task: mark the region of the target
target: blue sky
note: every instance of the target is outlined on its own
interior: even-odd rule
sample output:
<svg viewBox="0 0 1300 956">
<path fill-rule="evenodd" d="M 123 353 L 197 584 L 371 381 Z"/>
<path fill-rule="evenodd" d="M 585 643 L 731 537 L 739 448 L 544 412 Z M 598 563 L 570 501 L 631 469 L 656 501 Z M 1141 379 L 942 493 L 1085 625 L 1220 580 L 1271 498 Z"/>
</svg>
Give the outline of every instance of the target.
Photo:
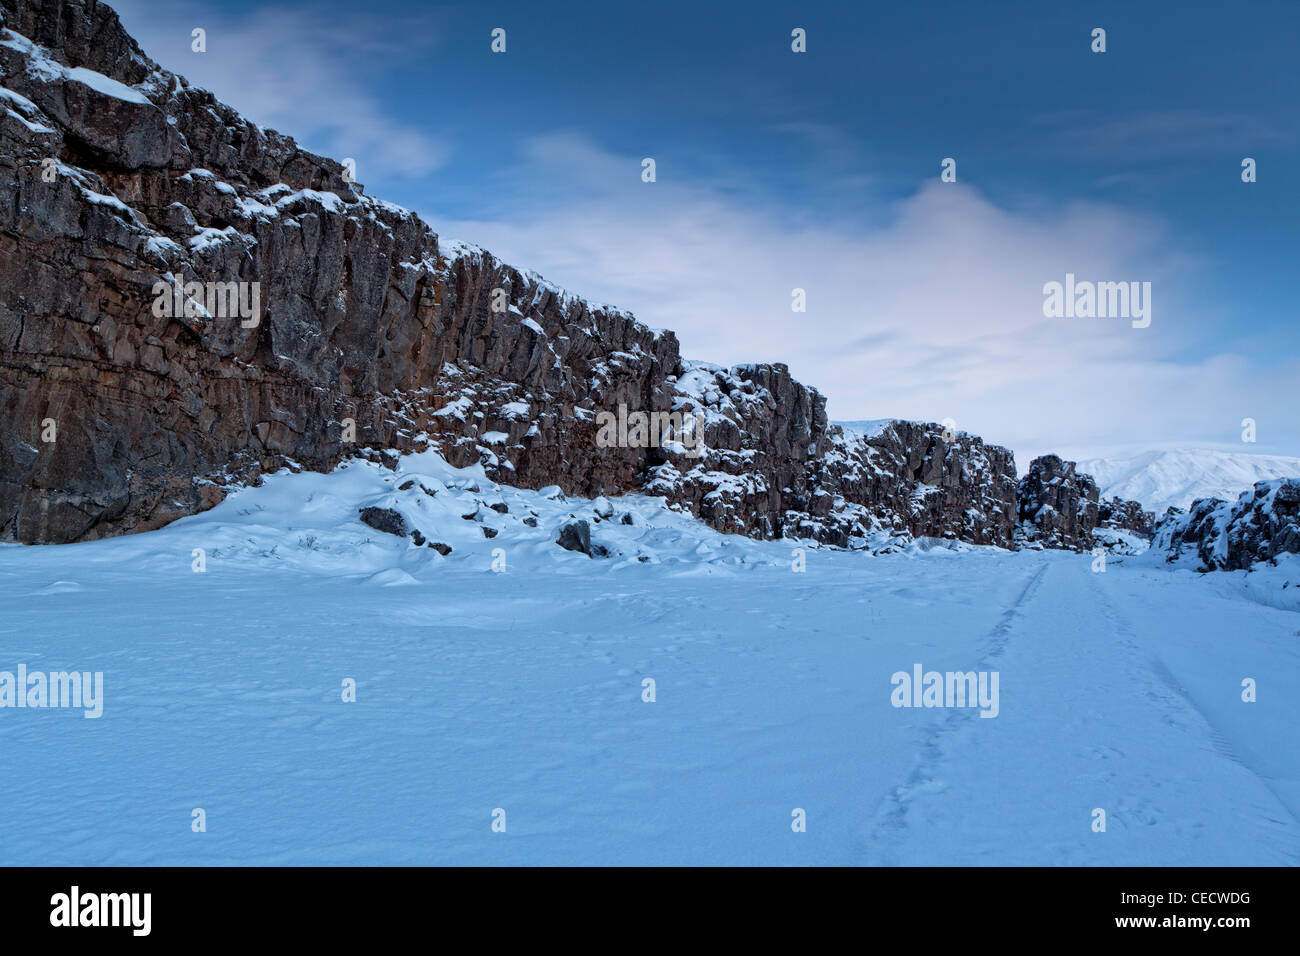
<svg viewBox="0 0 1300 956">
<path fill-rule="evenodd" d="M 1300 3 L 1092 3 L 556 4 L 265 3 L 122 0 L 114 5 L 150 55 L 259 121 L 335 158 L 353 157 L 367 191 L 419 211 L 439 232 L 475 243 L 585 295 L 632 309 L 649 325 L 677 330 L 686 355 L 726 364 L 777 359 L 828 395 L 833 418 L 945 418 L 1025 454 L 1051 449 L 1080 454 L 1196 443 L 1300 455 L 1300 424 L 1295 421 L 1300 345 L 1294 278 L 1299 223 Z M 1121 321 L 1045 319 L 1041 286 L 1071 271 L 1083 279 L 1153 282 L 1152 326 L 1138 330 Z M 957 159 L 957 184 L 938 182 L 943 157 Z M 1257 420 L 1258 444 L 1240 443 L 1242 418 Z M 190 29 L 208 30 L 207 53 L 190 52 Z M 1240 163 L 1255 157 L 1259 182 L 1241 183 Z M 790 312 L 792 288 L 807 290 L 808 312 Z M 492 28 L 507 30 L 507 53 L 490 52 Z M 790 51 L 792 28 L 806 29 L 808 53 Z M 1092 28 L 1107 30 L 1107 52 L 1090 52 Z M 656 159 L 658 182 L 641 182 L 642 158 Z"/>
</svg>

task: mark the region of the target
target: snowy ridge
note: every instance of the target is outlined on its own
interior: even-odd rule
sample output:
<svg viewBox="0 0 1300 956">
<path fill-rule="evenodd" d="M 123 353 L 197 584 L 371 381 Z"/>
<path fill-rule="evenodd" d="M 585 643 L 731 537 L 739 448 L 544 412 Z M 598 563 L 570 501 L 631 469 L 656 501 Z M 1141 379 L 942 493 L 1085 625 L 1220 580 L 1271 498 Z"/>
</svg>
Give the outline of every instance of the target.
<svg viewBox="0 0 1300 956">
<path fill-rule="evenodd" d="M 1219 498 L 1230 501 L 1253 488 L 1257 481 L 1287 477 L 1300 477 L 1300 458 L 1225 451 L 1203 448 L 1155 450 L 1131 456 L 1084 459 L 1078 462 L 1079 471 L 1094 476 L 1104 497 L 1116 496 L 1140 502 L 1159 517 L 1170 507 L 1187 508 L 1198 498 Z"/>
</svg>

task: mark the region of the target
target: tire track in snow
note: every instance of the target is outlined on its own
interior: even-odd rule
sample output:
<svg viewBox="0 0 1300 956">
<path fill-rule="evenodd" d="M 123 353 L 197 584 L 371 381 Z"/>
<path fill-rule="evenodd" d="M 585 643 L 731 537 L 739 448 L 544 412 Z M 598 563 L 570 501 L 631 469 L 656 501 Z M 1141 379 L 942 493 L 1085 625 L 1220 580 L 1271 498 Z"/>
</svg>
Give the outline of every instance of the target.
<svg viewBox="0 0 1300 956">
<path fill-rule="evenodd" d="M 947 787 L 938 778 L 938 769 L 943 760 L 943 745 L 951 736 L 978 716 L 977 710 L 965 708 L 949 709 L 921 748 L 911 772 L 903 783 L 893 789 L 876 815 L 876 822 L 867 838 L 869 857 L 873 846 L 881 858 L 867 862 L 894 864 L 896 848 L 879 846 L 881 842 L 898 843 L 907 829 L 909 804 L 914 794 L 942 792 Z M 1018 596 L 1004 612 L 988 634 L 988 645 L 973 669 L 981 670 L 1002 656 L 1010 642 L 1014 627 L 1023 614 L 1023 609 L 1035 598 L 1051 565 L 1044 563 L 1028 576 Z"/>
<path fill-rule="evenodd" d="M 1300 820 L 1283 795 L 1277 792 L 1266 775 L 1257 770 L 1238 755 L 1227 738 L 1213 722 L 1205 711 L 1158 656 L 1143 649 L 1130 622 L 1117 608 L 1113 599 L 1099 584 L 1093 575 L 1092 589 L 1097 596 L 1097 606 L 1110 624 L 1120 643 L 1143 670 L 1149 696 L 1164 705 L 1170 722 L 1193 732 L 1193 723 L 1219 756 L 1241 767 L 1255 778 L 1263 789 L 1273 796 L 1290 818 L 1290 823 L 1300 831 Z"/>
<path fill-rule="evenodd" d="M 1045 562 L 1033 573 L 1015 602 L 1004 613 L 990 633 L 991 639 L 991 646 L 977 663 L 983 664 L 1002 656 L 1009 642 L 1013 625 L 1022 615 L 1023 608 L 1036 594 L 1040 587 L 1050 565 Z"/>
</svg>

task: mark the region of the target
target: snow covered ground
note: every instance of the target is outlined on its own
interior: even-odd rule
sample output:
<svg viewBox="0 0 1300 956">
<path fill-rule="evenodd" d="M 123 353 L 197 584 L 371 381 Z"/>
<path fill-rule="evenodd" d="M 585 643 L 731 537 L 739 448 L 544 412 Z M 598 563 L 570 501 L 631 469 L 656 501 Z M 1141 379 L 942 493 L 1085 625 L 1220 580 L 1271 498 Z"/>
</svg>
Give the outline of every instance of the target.
<svg viewBox="0 0 1300 956">
<path fill-rule="evenodd" d="M 428 454 L 403 458 L 396 473 L 356 460 L 330 475 L 283 473 L 233 495 L 217 508 L 149 534 L 63 547 L 0 546 L 0 671 L 103 671 L 103 716 L 86 720 L 78 710 L 0 708 L 0 864 L 1237 864 L 1300 863 L 1300 619 L 1293 607 L 1298 568 L 1273 569 L 1262 591 L 1244 573 L 1209 575 L 1165 568 L 1155 555 L 1111 559 L 1099 574 L 1090 555 L 920 546 L 886 557 L 808 548 L 802 573 L 792 544 L 724 537 L 643 497 L 615 499 L 592 535 L 612 556 L 598 561 L 553 544 L 560 524 L 606 505 L 501 487 Z M 923 670 L 998 673 L 997 717 L 984 720 L 978 708 L 893 707 L 893 674 Z M 359 506 L 392 507 L 449 554 L 371 529 L 356 519 Z M 1244 678 L 1258 681 L 1257 703 L 1241 701 Z M 206 833 L 191 830 L 195 807 L 206 811 Z M 1106 810 L 1106 832 L 1093 832 L 1094 808 Z M 347 678 L 357 681 L 356 703 L 342 701 Z M 796 808 L 806 812 L 806 833 L 791 830 Z M 505 832 L 493 832 L 495 809 L 505 810 Z"/>
</svg>

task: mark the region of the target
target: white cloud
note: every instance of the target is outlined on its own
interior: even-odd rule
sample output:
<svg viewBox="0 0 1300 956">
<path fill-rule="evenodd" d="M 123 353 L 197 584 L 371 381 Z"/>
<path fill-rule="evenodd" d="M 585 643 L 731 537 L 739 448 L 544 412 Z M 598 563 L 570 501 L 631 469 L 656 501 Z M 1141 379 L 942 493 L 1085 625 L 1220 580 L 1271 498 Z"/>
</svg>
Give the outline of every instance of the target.
<svg viewBox="0 0 1300 956">
<path fill-rule="evenodd" d="M 289 9 L 267 6 L 243 17 L 220 12 L 220 8 L 194 2 L 147 3 L 142 0 L 115 0 L 113 5 L 128 30 L 151 58 L 197 85 L 212 90 L 218 98 L 258 124 L 293 136 L 308 149 L 338 159 L 354 157 L 362 183 L 370 173 L 423 175 L 441 166 L 446 147 L 413 125 L 387 115 L 381 101 L 365 91 L 364 77 L 373 65 L 410 54 L 432 35 L 424 21 L 415 26 L 390 25 L 394 42 L 363 18 L 318 20 Z M 207 31 L 207 52 L 191 51 L 191 31 L 198 26 Z"/>
<path fill-rule="evenodd" d="M 806 216 L 750 207 L 721 194 L 674 181 L 671 163 L 659 163 L 657 183 L 640 182 L 640 156 L 615 156 L 574 135 L 556 134 L 527 142 L 522 165 L 494 190 L 498 212 L 477 221 L 449 221 L 434 215 L 435 228 L 484 246 L 508 261 L 532 268 L 590 298 L 630 308 L 648 325 L 676 330 L 686 355 L 723 363 L 785 361 L 797 377 L 828 395 L 833 418 L 954 418 L 961 427 L 1030 455 L 1058 448 L 1230 440 L 1245 415 L 1264 421 L 1292 401 L 1296 366 L 1264 370 L 1254 356 L 1197 351 L 1193 319 L 1204 320 L 1205 304 L 1194 301 L 1187 281 L 1202 264 L 1181 253 L 1158 222 L 1112 206 L 1085 204 L 1028 211 L 1003 210 L 967 186 L 931 182 L 887 211 L 876 231 L 806 225 Z M 1042 312 L 1044 282 L 1063 279 L 1067 271 L 1083 279 L 1153 282 L 1152 327 L 1136 330 L 1125 320 L 1046 319 Z M 1295 424 L 1274 420 L 1278 451 L 1296 448 Z M 791 313 L 791 289 L 807 290 L 808 313 Z"/>
</svg>

